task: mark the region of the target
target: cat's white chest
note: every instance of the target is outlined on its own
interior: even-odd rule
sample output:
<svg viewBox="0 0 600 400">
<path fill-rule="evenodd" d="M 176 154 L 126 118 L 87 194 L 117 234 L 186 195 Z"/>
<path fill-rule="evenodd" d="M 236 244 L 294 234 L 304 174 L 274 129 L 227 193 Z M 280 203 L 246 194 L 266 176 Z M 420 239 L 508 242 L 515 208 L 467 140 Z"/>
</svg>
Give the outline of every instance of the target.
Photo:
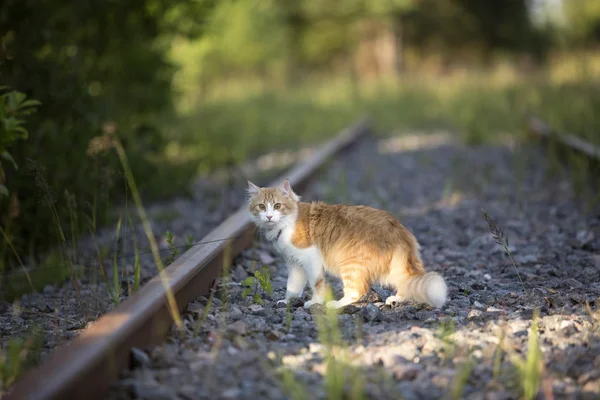
<svg viewBox="0 0 600 400">
<path fill-rule="evenodd" d="M 293 245 L 291 240 L 294 232 L 294 226 L 283 228 L 278 239 L 273 243 L 276 250 L 283 258 L 288 265 L 299 265 L 309 272 L 311 270 L 318 270 L 323 268 L 323 260 L 319 250 L 314 246 L 306 248 L 298 248 Z"/>
</svg>

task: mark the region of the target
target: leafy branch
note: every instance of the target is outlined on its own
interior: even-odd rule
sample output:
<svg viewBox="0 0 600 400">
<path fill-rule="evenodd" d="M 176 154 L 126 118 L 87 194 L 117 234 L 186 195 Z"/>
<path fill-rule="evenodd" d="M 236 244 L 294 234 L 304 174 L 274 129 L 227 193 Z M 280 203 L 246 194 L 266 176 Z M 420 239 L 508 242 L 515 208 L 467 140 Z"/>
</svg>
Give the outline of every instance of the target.
<svg viewBox="0 0 600 400">
<path fill-rule="evenodd" d="M 5 185 L 5 175 L 2 160 L 11 163 L 16 170 L 18 166 L 11 154 L 7 151 L 8 147 L 18 140 L 23 140 L 28 138 L 29 134 L 25 127 L 26 120 L 23 118 L 36 111 L 36 107 L 41 104 L 39 101 L 30 99 L 23 93 L 16 91 L 8 91 L 9 88 L 5 86 L 0 86 L 0 93 L 4 92 L 0 97 L 0 196 L 8 197 L 9 193 L 8 189 Z"/>
</svg>

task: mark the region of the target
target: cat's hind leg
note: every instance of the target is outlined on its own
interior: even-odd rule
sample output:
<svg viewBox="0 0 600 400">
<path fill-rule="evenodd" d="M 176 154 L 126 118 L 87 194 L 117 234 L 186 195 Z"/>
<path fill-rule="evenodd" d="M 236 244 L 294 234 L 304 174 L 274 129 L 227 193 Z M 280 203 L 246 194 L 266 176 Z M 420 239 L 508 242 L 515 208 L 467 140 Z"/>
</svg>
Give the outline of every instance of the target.
<svg viewBox="0 0 600 400">
<path fill-rule="evenodd" d="M 364 268 L 360 265 L 356 264 L 352 264 L 343 267 L 340 269 L 342 282 L 344 287 L 344 295 L 340 300 L 327 302 L 327 307 L 337 309 L 358 301 L 369 291 L 369 283 Z"/>
<path fill-rule="evenodd" d="M 288 275 L 287 282 L 285 299 L 277 301 L 279 303 L 283 303 L 287 304 L 291 299 L 296 297 L 300 297 L 305 286 L 307 281 L 306 271 L 299 265 L 291 264 L 293 265 L 288 265 Z"/>
<path fill-rule="evenodd" d="M 385 301 L 385 304 L 388 305 L 393 306 L 393 305 L 402 303 L 406 301 L 406 299 L 404 296 L 396 295 L 392 295 L 388 297 L 387 297 Z"/>
<path fill-rule="evenodd" d="M 304 308 L 309 308 L 314 304 L 323 304 L 325 296 L 326 286 L 325 274 L 323 264 L 319 262 L 311 264 L 306 270 L 307 279 L 312 291 L 312 298 L 308 301 L 304 303 Z"/>
</svg>

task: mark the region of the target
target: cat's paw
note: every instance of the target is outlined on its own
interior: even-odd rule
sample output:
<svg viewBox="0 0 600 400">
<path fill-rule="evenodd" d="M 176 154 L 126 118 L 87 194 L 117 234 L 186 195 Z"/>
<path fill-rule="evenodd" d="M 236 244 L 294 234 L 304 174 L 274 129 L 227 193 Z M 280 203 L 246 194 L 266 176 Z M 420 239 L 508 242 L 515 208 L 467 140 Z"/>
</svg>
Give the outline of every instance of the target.
<svg viewBox="0 0 600 400">
<path fill-rule="evenodd" d="M 304 304 L 304 308 L 307 309 L 311 307 L 312 305 L 317 304 L 322 304 L 323 302 L 322 300 L 318 299 L 313 299 L 306 301 Z"/>
<path fill-rule="evenodd" d="M 401 296 L 390 296 L 385 300 L 385 304 L 391 306 L 395 306 L 393 305 L 398 304 L 403 302 L 406 300 Z"/>
<path fill-rule="evenodd" d="M 339 301 L 335 300 L 331 301 L 329 301 L 326 305 L 327 308 L 332 309 L 338 309 L 345 306 L 345 304 L 343 304 Z"/>
</svg>

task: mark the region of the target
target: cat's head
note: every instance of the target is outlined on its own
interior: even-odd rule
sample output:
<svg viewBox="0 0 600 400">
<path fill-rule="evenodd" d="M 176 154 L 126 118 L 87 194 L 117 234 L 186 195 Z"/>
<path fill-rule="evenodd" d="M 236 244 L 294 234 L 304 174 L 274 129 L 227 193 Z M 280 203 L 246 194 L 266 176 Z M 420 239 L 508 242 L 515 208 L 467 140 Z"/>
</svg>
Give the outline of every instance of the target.
<svg viewBox="0 0 600 400">
<path fill-rule="evenodd" d="M 293 220 L 297 217 L 298 203 L 300 198 L 292 189 L 287 179 L 276 187 L 267 187 L 261 188 L 248 181 L 248 208 L 253 217 L 254 221 L 258 226 L 266 228 L 273 228 L 283 223 Z"/>
</svg>

